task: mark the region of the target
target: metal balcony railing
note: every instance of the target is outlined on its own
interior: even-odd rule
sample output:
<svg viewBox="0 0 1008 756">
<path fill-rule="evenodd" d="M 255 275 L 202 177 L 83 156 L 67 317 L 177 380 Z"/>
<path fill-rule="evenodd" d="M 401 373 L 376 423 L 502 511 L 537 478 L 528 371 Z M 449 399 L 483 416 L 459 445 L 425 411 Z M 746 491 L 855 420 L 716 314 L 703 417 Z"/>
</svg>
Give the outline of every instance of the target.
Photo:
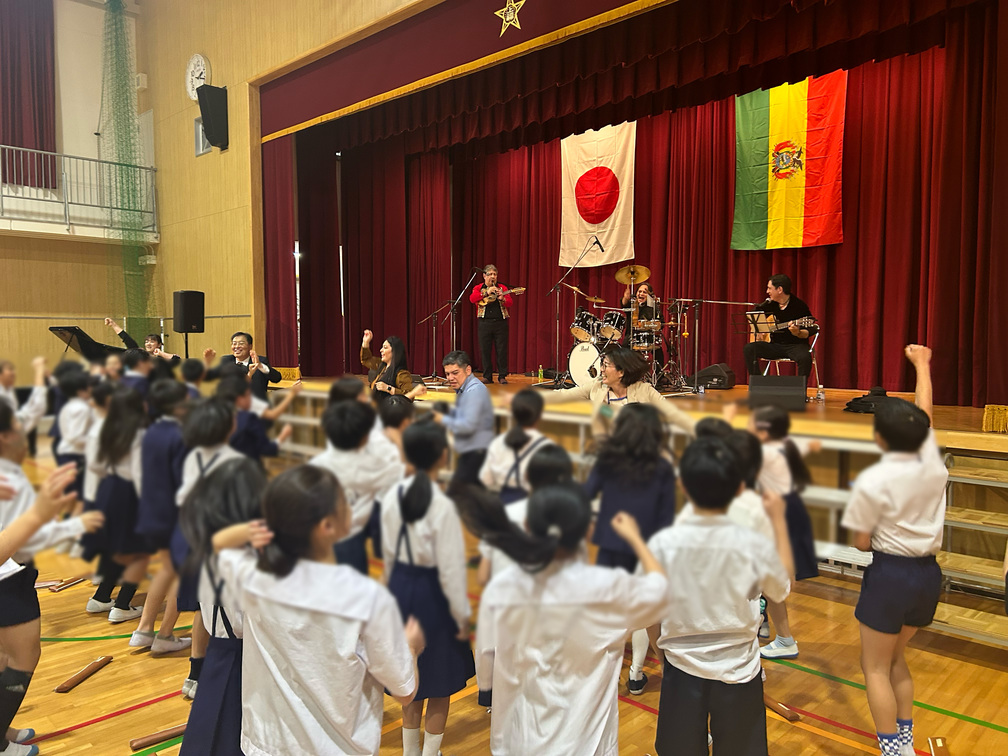
<svg viewBox="0 0 1008 756">
<path fill-rule="evenodd" d="M 157 234 L 158 230 L 157 204 L 154 168 L 36 150 L 0 145 L 0 220 L 16 220 L 49 223 L 107 229 L 115 236 L 138 231 Z"/>
</svg>

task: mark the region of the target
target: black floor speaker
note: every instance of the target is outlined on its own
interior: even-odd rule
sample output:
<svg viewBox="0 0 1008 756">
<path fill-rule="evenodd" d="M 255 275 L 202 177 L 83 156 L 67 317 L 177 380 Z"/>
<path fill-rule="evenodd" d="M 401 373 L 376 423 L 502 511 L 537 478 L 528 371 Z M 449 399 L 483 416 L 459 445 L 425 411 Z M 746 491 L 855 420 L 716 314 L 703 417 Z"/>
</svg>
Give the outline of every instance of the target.
<svg viewBox="0 0 1008 756">
<path fill-rule="evenodd" d="M 749 407 L 754 408 L 769 405 L 774 405 L 792 412 L 802 412 L 806 411 L 807 387 L 807 376 L 749 375 Z"/>
<path fill-rule="evenodd" d="M 702 385 L 707 389 L 730 389 L 734 387 L 736 382 L 734 371 L 729 367 L 727 363 L 717 363 L 699 371 L 695 377 L 697 386 Z M 694 377 L 691 376 L 685 379 L 687 384 L 691 387 L 694 385 Z"/>
<path fill-rule="evenodd" d="M 173 293 L 173 328 L 176 333 L 204 333 L 204 311 L 205 295 L 203 291 L 187 290 L 180 290 Z"/>
</svg>

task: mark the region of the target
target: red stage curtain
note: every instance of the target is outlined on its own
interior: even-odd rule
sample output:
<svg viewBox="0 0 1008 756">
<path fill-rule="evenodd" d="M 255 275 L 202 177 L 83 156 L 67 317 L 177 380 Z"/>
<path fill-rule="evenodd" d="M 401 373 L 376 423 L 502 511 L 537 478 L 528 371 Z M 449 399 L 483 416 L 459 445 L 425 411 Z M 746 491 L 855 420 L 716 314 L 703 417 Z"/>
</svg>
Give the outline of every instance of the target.
<svg viewBox="0 0 1008 756">
<path fill-rule="evenodd" d="M 296 367 L 298 363 L 297 314 L 294 249 L 295 235 L 295 222 L 293 196 L 294 174 L 293 137 L 288 136 L 263 144 L 262 160 L 263 172 L 265 294 L 267 316 L 265 353 L 272 365 L 280 367 Z"/>
<path fill-rule="evenodd" d="M 34 0 L 0 0 L 0 144 L 52 152 L 56 152 L 54 33 L 53 2 Z M 13 181 L 30 186 L 55 187 L 55 166 L 40 156 L 35 161 L 23 164 L 10 160 L 7 165 L 0 166 L 0 180 Z"/>
<path fill-rule="evenodd" d="M 303 375 L 319 377 L 337 376 L 348 372 L 360 372 L 357 355 L 350 361 L 346 352 L 346 323 L 341 310 L 346 288 L 340 274 L 340 243 L 338 181 L 339 162 L 330 143 L 318 131 L 309 130 L 297 133 L 297 181 L 298 239 L 300 255 L 301 369 Z"/>
<path fill-rule="evenodd" d="M 836 0 L 825 2 L 683 0 L 501 64 L 336 120 L 336 143 L 344 149 L 393 135 L 405 135 L 408 153 L 470 143 L 469 152 L 497 152 L 729 96 L 735 94 L 927 48 L 943 42 L 947 20 L 962 12 L 957 7 L 978 0 Z"/>
<path fill-rule="evenodd" d="M 375 336 L 375 352 L 388 335 L 397 335 L 405 340 L 409 338 L 407 232 L 405 154 L 401 138 L 371 144 L 343 155 L 341 191 L 345 224 L 346 277 L 348 297 L 346 304 L 348 371 L 356 373 L 360 371 L 359 352 L 360 338 L 364 329 L 371 329 Z"/>
<path fill-rule="evenodd" d="M 408 262 L 408 331 L 402 331 L 412 371 L 420 375 L 441 374 L 441 359 L 451 348 L 451 322 L 442 323 L 448 313 L 447 308 L 421 325 L 420 321 L 452 298 L 452 282 L 450 165 L 445 151 L 411 157 L 407 162 Z M 431 325 L 437 323 L 437 343 Z"/>
<path fill-rule="evenodd" d="M 555 319 L 555 297 L 546 290 L 557 279 L 560 225 L 560 144 L 555 140 L 514 151 L 462 161 L 453 166 L 454 210 L 455 286 L 456 294 L 469 277 L 471 267 L 494 263 L 499 269 L 501 282 L 510 287 L 527 286 L 529 291 L 518 298 L 511 312 L 509 351 L 509 370 L 514 373 L 537 369 L 539 365 L 554 365 Z M 468 351 L 475 364 L 481 367 L 475 325 L 475 307 L 464 297 L 458 313 L 460 329 L 459 347 Z M 561 345 L 567 345 L 564 335 L 570 322 L 569 314 L 561 312 Z"/>
</svg>

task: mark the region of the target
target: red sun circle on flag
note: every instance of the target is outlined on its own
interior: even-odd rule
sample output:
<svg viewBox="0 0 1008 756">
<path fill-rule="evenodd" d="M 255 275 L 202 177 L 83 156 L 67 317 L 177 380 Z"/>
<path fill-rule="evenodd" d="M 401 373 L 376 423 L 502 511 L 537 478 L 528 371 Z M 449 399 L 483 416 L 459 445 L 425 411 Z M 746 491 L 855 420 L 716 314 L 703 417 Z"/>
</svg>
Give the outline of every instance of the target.
<svg viewBox="0 0 1008 756">
<path fill-rule="evenodd" d="M 588 170 L 580 176 L 575 185 L 575 199 L 577 208 L 580 215 L 587 223 L 594 224 L 602 223 L 612 215 L 618 203 L 620 190 L 618 178 L 610 168 L 603 166 L 598 166 Z"/>
</svg>

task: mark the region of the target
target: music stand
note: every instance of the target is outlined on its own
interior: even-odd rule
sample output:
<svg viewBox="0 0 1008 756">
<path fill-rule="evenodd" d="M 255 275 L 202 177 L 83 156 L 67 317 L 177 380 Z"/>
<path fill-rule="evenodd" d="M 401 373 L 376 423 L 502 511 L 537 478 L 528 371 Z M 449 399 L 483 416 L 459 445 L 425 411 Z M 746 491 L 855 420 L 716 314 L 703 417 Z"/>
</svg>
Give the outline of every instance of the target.
<svg viewBox="0 0 1008 756">
<path fill-rule="evenodd" d="M 761 310 L 745 311 L 741 331 L 738 330 L 738 323 L 736 323 L 736 332 L 746 333 L 767 334 L 773 333 L 777 330 L 774 322 L 769 320 L 765 312 Z"/>
<path fill-rule="evenodd" d="M 89 362 L 102 362 L 109 354 L 125 352 L 124 348 L 102 344 L 95 341 L 85 332 L 77 326 L 53 326 L 48 329 L 66 344 L 65 352 L 71 349 L 80 354 Z"/>
</svg>

